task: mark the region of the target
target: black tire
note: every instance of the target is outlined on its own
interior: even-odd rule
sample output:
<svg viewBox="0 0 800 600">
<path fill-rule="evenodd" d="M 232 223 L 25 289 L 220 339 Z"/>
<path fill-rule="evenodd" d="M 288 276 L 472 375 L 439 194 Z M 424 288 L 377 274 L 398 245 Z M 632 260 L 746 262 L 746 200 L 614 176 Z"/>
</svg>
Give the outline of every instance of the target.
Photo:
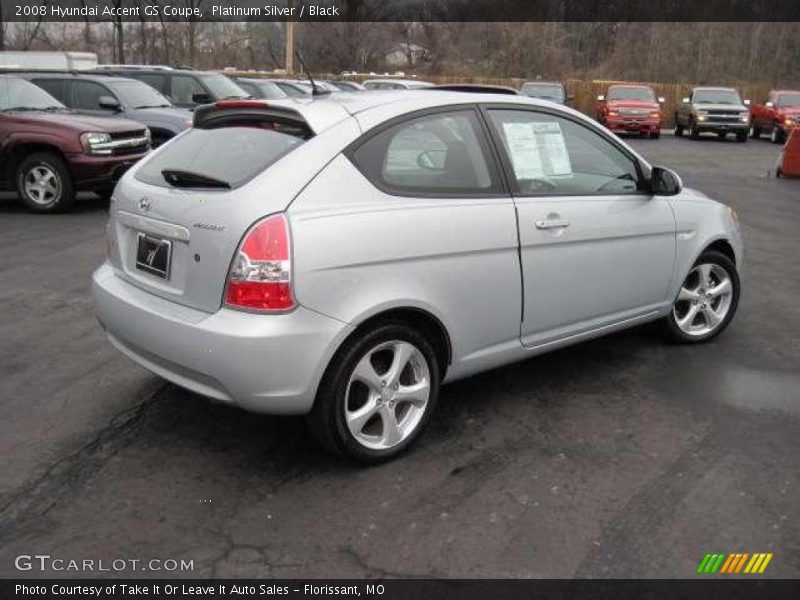
<svg viewBox="0 0 800 600">
<path fill-rule="evenodd" d="M 684 132 L 684 130 L 683 126 L 679 124 L 677 113 L 676 113 L 674 117 L 675 123 L 675 129 L 674 133 L 676 137 L 682 137 Z"/>
<path fill-rule="evenodd" d="M 660 137 L 660 132 L 651 132 L 648 136 L 652 139 L 659 139 Z"/>
<path fill-rule="evenodd" d="M 689 136 L 692 140 L 696 140 L 700 138 L 700 133 L 694 121 L 692 120 L 689 125 Z"/>
<path fill-rule="evenodd" d="M 38 213 L 53 213 L 67 211 L 74 204 L 74 195 L 73 186 L 70 174 L 62 158 L 56 154 L 48 152 L 41 152 L 32 154 L 22 159 L 16 168 L 15 177 L 18 195 L 28 209 Z M 36 177 L 37 168 L 43 173 L 52 174 L 50 180 L 56 189 L 51 196 L 49 192 L 44 192 L 37 198 L 32 190 L 26 185 L 26 181 Z"/>
<path fill-rule="evenodd" d="M 785 141 L 786 135 L 783 129 L 779 125 L 775 124 L 771 132 L 770 137 L 770 142 L 777 144 L 781 144 Z"/>
<path fill-rule="evenodd" d="M 729 307 L 724 317 L 714 329 L 703 335 L 692 335 L 682 330 L 677 321 L 675 308 L 680 301 L 676 298 L 673 308 L 664 320 L 667 337 L 672 341 L 677 343 L 694 344 L 705 343 L 715 338 L 726 329 L 734 316 L 737 308 L 740 294 L 740 281 L 735 264 L 725 255 L 717 251 L 708 250 L 703 252 L 694 264 L 686 279 L 689 279 L 693 270 L 700 265 L 707 264 L 717 265 L 726 271 L 731 281 L 732 290 Z M 686 284 L 686 280 L 682 284 Z"/>
<path fill-rule="evenodd" d="M 727 135 L 726 132 L 717 132 L 717 135 L 720 140 L 725 140 Z"/>
<path fill-rule="evenodd" d="M 738 143 L 746 143 L 748 140 L 748 132 L 746 131 L 741 131 L 736 133 L 736 139 Z"/>
<path fill-rule="evenodd" d="M 94 192 L 97 196 L 101 198 L 110 200 L 111 196 L 112 196 L 116 186 L 108 186 L 110 187 L 105 187 L 94 190 Z"/>
<path fill-rule="evenodd" d="M 415 329 L 401 322 L 386 322 L 350 339 L 339 350 L 331 361 L 321 382 L 313 408 L 307 418 L 310 431 L 316 440 L 326 449 L 361 464 L 378 464 L 392 459 L 404 452 L 412 445 L 425 429 L 435 408 L 439 393 L 440 369 L 435 351 L 429 341 Z M 401 441 L 387 450 L 370 448 L 358 441 L 348 427 L 345 414 L 351 377 L 358 363 L 377 347 L 395 341 L 409 343 L 421 353 L 428 368 L 430 391 L 422 416 L 413 430 Z"/>
<path fill-rule="evenodd" d="M 750 136 L 754 139 L 759 139 L 761 134 L 761 132 L 759 128 L 753 123 L 751 125 L 750 132 Z"/>
<path fill-rule="evenodd" d="M 776 178 L 780 178 L 783 176 L 783 172 L 781 168 L 779 167 L 778 167 L 775 174 L 776 176 Z"/>
</svg>

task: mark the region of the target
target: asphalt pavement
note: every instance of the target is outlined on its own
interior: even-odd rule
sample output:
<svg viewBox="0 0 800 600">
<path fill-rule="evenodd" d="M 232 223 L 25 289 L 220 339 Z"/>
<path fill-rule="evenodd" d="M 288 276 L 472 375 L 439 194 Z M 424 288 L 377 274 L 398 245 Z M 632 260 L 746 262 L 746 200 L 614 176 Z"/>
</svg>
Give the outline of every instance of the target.
<svg viewBox="0 0 800 600">
<path fill-rule="evenodd" d="M 736 207 L 742 221 L 746 247 L 742 298 L 733 325 L 713 343 L 698 347 L 669 345 L 651 325 L 562 350 L 444 387 L 431 427 L 413 452 L 390 464 L 367 469 L 354 467 L 317 449 L 300 418 L 258 416 L 216 404 L 161 380 L 128 361 L 110 346 L 94 317 L 89 294 L 89 274 L 103 259 L 107 203 L 87 197 L 69 215 L 29 215 L 8 195 L 0 203 L 0 576 L 253 577 L 690 577 L 707 552 L 774 552 L 764 577 L 800 577 L 800 181 L 769 177 L 779 148 L 765 141 L 691 141 L 666 135 L 659 140 L 633 140 L 633 145 L 654 163 L 676 168 L 687 184 Z M 66 559 L 169 559 L 193 561 L 192 571 L 47 572 L 15 570 L 15 556 L 38 553 Z"/>
</svg>

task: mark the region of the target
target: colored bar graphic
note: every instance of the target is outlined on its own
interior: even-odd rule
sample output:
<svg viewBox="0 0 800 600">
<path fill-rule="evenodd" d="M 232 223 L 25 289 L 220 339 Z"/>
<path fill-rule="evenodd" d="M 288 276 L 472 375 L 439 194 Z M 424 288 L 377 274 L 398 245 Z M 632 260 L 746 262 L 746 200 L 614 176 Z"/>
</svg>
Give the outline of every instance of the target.
<svg viewBox="0 0 800 600">
<path fill-rule="evenodd" d="M 701 573 L 705 572 L 705 568 L 708 563 L 710 560 L 711 556 L 710 554 L 706 554 L 705 556 L 698 567 L 696 572 Z"/>
<path fill-rule="evenodd" d="M 773 556 L 773 553 L 768 553 L 762 563 L 758 572 L 759 574 L 764 572 L 765 571 L 766 567 L 771 560 Z"/>
<path fill-rule="evenodd" d="M 745 562 L 749 556 L 749 554 L 748 553 L 744 553 L 741 558 L 736 568 L 735 573 L 739 573 L 744 565 Z"/>
<path fill-rule="evenodd" d="M 716 573 L 722 563 L 722 562 L 726 555 L 724 553 L 720 553 L 716 561 L 711 568 L 710 572 L 712 573 Z"/>
<path fill-rule="evenodd" d="M 763 574 L 767 566 L 773 557 L 773 553 L 733 553 L 729 554 L 723 553 L 706 553 L 699 565 L 696 572 L 704 574 L 737 574 L 741 573 L 750 574 Z"/>
<path fill-rule="evenodd" d="M 727 559 L 723 565 L 720 571 L 720 573 L 728 573 L 730 568 L 734 562 L 734 558 L 739 555 L 733 554 L 729 554 Z"/>
</svg>

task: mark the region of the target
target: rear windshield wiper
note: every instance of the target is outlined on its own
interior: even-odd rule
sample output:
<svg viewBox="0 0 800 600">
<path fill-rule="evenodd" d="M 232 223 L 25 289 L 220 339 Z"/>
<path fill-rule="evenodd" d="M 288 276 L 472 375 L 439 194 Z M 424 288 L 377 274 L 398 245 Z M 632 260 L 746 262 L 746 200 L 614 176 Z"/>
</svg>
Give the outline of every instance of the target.
<svg viewBox="0 0 800 600">
<path fill-rule="evenodd" d="M 172 186 L 182 188 L 208 188 L 231 189 L 231 184 L 225 181 L 201 174 L 189 171 L 174 169 L 165 169 L 161 171 L 163 178 Z"/>
</svg>

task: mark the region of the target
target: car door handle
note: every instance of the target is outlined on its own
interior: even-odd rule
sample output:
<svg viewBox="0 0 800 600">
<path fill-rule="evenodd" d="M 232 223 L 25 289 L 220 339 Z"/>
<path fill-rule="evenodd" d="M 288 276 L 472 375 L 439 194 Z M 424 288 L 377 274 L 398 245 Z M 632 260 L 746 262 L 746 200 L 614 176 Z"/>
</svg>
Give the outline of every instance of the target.
<svg viewBox="0 0 800 600">
<path fill-rule="evenodd" d="M 564 219 L 547 219 L 543 220 L 539 220 L 535 222 L 536 229 L 545 230 L 563 228 L 569 227 L 570 222 Z"/>
</svg>

